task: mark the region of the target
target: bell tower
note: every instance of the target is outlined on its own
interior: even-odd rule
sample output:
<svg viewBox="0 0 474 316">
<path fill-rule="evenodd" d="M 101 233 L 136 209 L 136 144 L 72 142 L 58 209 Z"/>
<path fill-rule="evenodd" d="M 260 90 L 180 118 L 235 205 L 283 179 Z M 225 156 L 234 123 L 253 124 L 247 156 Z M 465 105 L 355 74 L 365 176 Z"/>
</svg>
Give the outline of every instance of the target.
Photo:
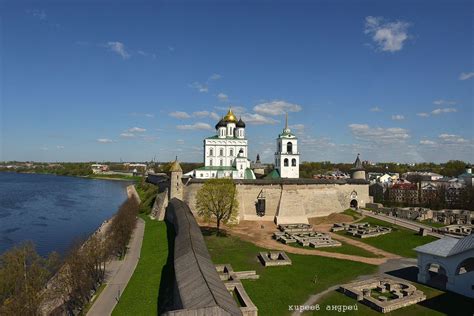
<svg viewBox="0 0 474 316">
<path fill-rule="evenodd" d="M 300 159 L 298 149 L 298 141 L 297 137 L 293 134 L 288 126 L 288 114 L 286 114 L 285 127 L 282 132 L 277 139 L 277 149 L 275 153 L 275 167 L 279 173 L 281 178 L 299 178 L 299 161 Z"/>
</svg>

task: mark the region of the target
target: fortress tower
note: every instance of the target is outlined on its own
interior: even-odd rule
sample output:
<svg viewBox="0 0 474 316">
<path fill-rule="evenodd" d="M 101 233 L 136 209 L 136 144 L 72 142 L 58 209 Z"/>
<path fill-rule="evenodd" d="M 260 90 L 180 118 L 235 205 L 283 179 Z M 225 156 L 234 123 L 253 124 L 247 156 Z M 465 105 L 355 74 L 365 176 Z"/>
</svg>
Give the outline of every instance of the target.
<svg viewBox="0 0 474 316">
<path fill-rule="evenodd" d="M 277 142 L 277 149 L 275 155 L 275 167 L 279 174 L 281 178 L 299 178 L 299 155 L 297 141 L 298 143 L 297 137 L 292 133 L 288 126 L 288 114 L 286 114 L 285 128 L 284 128 L 282 133 L 278 135 Z"/>
<path fill-rule="evenodd" d="M 183 187 L 182 178 L 183 172 L 181 167 L 178 161 L 177 156 L 175 160 L 171 165 L 169 170 L 170 172 L 170 182 L 169 199 L 175 198 L 175 197 L 181 200 L 183 199 Z"/>
<path fill-rule="evenodd" d="M 356 160 L 353 165 L 353 169 L 352 167 L 350 171 L 352 180 L 353 179 L 359 179 L 366 180 L 366 174 L 365 169 L 364 169 L 359 157 L 360 154 L 358 154 Z"/>
</svg>

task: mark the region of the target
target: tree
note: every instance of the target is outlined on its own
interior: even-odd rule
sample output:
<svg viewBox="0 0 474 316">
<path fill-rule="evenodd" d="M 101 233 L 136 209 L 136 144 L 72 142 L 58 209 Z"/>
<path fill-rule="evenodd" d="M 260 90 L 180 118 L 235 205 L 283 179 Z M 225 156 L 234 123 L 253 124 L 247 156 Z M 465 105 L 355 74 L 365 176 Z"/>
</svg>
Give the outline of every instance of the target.
<svg viewBox="0 0 474 316">
<path fill-rule="evenodd" d="M 5 252 L 0 257 L 0 315 L 40 315 L 39 307 L 43 298 L 45 285 L 56 269 L 58 264 L 58 255 L 54 252 L 46 259 L 39 256 L 31 242 L 27 242 Z"/>
<path fill-rule="evenodd" d="M 200 190 L 198 191 L 196 200 L 197 200 L 196 206 L 198 211 L 198 215 L 208 221 L 212 218 L 216 218 L 217 234 L 219 231 L 221 222 L 225 224 L 235 219 L 238 209 L 238 205 L 236 187 L 232 179 L 211 179 L 206 181 Z"/>
</svg>

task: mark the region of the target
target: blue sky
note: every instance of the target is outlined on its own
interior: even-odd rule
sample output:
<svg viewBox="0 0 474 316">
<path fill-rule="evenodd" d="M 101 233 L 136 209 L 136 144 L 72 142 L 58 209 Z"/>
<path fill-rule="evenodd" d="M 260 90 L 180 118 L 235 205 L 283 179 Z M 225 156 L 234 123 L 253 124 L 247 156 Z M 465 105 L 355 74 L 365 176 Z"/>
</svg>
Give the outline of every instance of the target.
<svg viewBox="0 0 474 316">
<path fill-rule="evenodd" d="M 366 160 L 412 162 L 457 159 L 474 161 L 473 92 L 474 75 L 473 48 L 473 4 L 469 1 L 206 1 L 61 1 L 3 1 L 1 5 L 1 97 L 0 160 L 75 161 L 117 161 L 172 160 L 177 154 L 182 161 L 202 161 L 202 138 L 214 134 L 214 125 L 230 105 L 246 122 L 251 160 L 259 153 L 265 162 L 272 162 L 276 137 L 283 127 L 285 112 L 289 112 L 290 125 L 299 137 L 302 160 L 346 162 L 353 161 L 357 152 Z"/>
</svg>

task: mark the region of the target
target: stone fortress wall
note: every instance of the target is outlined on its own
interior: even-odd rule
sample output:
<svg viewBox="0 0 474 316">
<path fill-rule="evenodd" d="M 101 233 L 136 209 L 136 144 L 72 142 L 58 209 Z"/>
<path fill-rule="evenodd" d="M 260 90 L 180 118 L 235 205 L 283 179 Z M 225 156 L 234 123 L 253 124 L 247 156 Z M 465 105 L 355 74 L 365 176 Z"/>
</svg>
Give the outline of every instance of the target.
<svg viewBox="0 0 474 316">
<path fill-rule="evenodd" d="M 306 223 L 310 217 L 326 216 L 332 213 L 341 212 L 350 207 L 351 201 L 356 200 L 358 207 L 364 207 L 366 203 L 371 202 L 366 181 L 362 180 L 285 179 L 276 180 L 236 180 L 239 208 L 238 220 L 266 220 L 271 221 L 276 220 L 277 224 L 292 223 Z M 190 207 L 192 211 L 196 212 L 196 194 L 203 184 L 204 180 L 193 179 L 184 185 L 183 199 Z M 262 218 L 257 215 L 256 204 L 259 196 L 265 198 L 265 214 Z"/>
</svg>

